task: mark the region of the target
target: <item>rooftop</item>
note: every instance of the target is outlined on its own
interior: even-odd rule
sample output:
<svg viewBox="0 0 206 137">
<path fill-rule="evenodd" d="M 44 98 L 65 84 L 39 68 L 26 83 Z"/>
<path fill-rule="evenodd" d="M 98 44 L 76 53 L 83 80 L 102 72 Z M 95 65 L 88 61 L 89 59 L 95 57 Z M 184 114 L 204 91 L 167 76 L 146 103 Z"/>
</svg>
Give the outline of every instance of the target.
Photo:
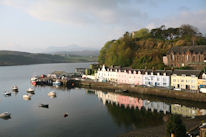
<svg viewBox="0 0 206 137">
<path fill-rule="evenodd" d="M 193 53 L 200 53 L 198 52 L 203 53 L 205 50 L 206 52 L 206 45 L 199 45 L 197 46 L 177 46 L 170 49 L 168 53 L 172 53 L 173 51 L 174 54 L 179 53 L 179 54 L 188 52 Z"/>
</svg>

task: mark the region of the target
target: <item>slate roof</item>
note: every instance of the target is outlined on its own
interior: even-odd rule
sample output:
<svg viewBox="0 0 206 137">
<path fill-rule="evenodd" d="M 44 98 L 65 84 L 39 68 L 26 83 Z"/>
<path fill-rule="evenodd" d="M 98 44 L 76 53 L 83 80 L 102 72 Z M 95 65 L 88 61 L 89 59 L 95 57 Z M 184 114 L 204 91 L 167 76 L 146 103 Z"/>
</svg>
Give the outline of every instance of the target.
<svg viewBox="0 0 206 137">
<path fill-rule="evenodd" d="M 179 54 L 188 52 L 189 51 L 191 53 L 196 53 L 196 54 L 200 52 L 202 54 L 205 50 L 206 52 L 206 45 L 199 45 L 197 46 L 177 46 L 170 49 L 168 53 L 172 53 L 173 52 L 175 54 L 179 53 Z"/>
<path fill-rule="evenodd" d="M 201 74 L 201 70 L 175 70 L 174 69 L 173 74 L 180 75 L 178 76 L 183 75 L 189 76 L 194 75 L 197 77 L 199 77 Z"/>
</svg>

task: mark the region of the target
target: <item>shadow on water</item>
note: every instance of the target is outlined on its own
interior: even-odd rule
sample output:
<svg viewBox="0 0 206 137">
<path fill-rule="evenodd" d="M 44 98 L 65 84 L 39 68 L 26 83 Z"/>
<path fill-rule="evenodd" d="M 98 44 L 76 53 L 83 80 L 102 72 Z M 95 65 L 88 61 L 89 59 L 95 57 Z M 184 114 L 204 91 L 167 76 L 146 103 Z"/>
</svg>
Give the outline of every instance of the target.
<svg viewBox="0 0 206 137">
<path fill-rule="evenodd" d="M 123 106 L 120 107 L 113 104 L 110 104 L 106 103 L 106 106 L 108 111 L 118 126 L 125 126 L 123 127 L 129 128 L 132 126 L 136 128 L 143 128 L 148 127 L 161 125 L 163 122 L 163 118 L 164 114 L 156 112 L 154 112 L 146 111 L 145 109 L 137 110 L 123 107 Z"/>
</svg>

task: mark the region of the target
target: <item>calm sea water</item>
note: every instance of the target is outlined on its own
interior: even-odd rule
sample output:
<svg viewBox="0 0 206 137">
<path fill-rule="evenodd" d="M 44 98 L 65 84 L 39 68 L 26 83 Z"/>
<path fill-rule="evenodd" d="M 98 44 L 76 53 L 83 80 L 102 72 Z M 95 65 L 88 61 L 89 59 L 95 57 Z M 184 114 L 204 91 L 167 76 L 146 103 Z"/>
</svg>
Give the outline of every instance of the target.
<svg viewBox="0 0 206 137">
<path fill-rule="evenodd" d="M 33 95 L 30 101 L 25 101 L 22 97 L 30 86 L 31 88 L 30 79 L 33 75 L 46 74 L 58 70 L 69 72 L 74 72 L 74 69 L 78 67 L 88 67 L 90 63 L 69 63 L 65 64 L 44 64 L 38 65 L 18 66 L 0 67 L 0 113 L 5 112 L 11 112 L 11 119 L 8 120 L 0 119 L 0 137 L 80 137 L 111 137 L 120 135 L 133 129 L 144 128 L 161 125 L 163 122 L 163 116 L 173 113 L 181 113 L 186 117 L 190 118 L 199 115 L 205 115 L 206 113 L 205 106 L 199 103 L 186 102 L 142 96 L 126 94 L 119 94 L 115 93 L 83 89 L 65 89 L 49 87 L 35 87 L 35 95 Z M 6 90 L 11 90 L 12 85 L 17 85 L 20 91 L 16 94 L 12 93 L 12 96 L 6 97 L 2 94 Z M 52 99 L 46 94 L 51 91 L 57 91 L 57 97 Z M 49 108 L 40 108 L 38 104 L 49 104 Z M 69 113 L 68 117 L 64 118 L 64 113 Z"/>
</svg>

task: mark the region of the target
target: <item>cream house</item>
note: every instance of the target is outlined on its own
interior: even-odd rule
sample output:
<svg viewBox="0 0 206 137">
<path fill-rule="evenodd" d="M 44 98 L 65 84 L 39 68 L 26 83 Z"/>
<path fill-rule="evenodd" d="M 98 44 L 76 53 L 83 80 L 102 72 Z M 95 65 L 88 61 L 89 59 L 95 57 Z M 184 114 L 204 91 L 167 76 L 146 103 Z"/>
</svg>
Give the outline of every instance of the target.
<svg viewBox="0 0 206 137">
<path fill-rule="evenodd" d="M 198 90 L 198 78 L 200 77 L 201 73 L 201 71 L 199 70 L 174 70 L 173 74 L 171 76 L 171 86 L 177 89 L 181 89 L 194 90 Z"/>
</svg>

